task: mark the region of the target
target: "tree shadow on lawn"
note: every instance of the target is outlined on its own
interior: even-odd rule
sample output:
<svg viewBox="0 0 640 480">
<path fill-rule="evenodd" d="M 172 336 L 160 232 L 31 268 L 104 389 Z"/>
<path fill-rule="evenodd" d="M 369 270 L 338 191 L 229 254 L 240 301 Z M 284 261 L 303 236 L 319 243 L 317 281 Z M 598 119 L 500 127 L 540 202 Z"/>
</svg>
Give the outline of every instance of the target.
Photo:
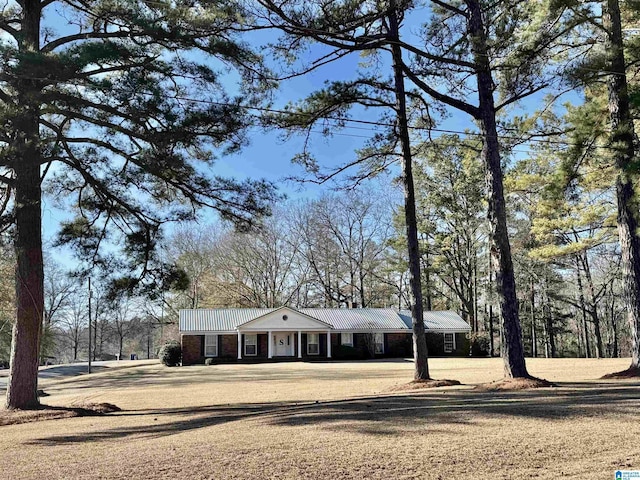
<svg viewBox="0 0 640 480">
<path fill-rule="evenodd" d="M 377 435 L 400 435 L 409 429 L 413 431 L 423 428 L 426 432 L 450 424 L 471 424 L 486 417 L 505 417 L 543 419 L 558 421 L 614 415 L 637 415 L 637 402 L 640 397 L 640 384 L 582 383 L 561 384 L 559 388 L 539 389 L 527 391 L 491 393 L 468 390 L 446 390 L 349 399 L 339 401 L 315 402 L 249 404 L 140 410 L 131 410 L 102 417 L 106 421 L 113 416 L 141 416 L 149 418 L 149 422 L 143 425 L 115 428 L 80 434 L 56 435 L 38 439 L 29 443 L 40 445 L 55 445 L 119 440 L 131 437 L 156 438 L 238 421 L 257 421 L 268 426 L 319 426 L 326 429 Z"/>
<path fill-rule="evenodd" d="M 248 382 L 289 381 L 311 380 L 318 381 L 328 380 L 333 381 L 348 380 L 352 379 L 354 374 L 353 370 L 318 370 L 311 372 L 304 370 L 284 370 L 246 369 L 235 372 L 227 370 L 221 371 L 214 366 L 200 366 L 196 368 L 190 367 L 179 367 L 156 370 L 142 367 L 135 369 L 124 369 L 103 375 L 85 375 L 57 380 L 53 379 L 52 383 L 45 385 L 44 390 L 53 392 L 69 387 L 80 390 L 98 388 L 102 389 L 117 388 L 141 388 L 151 386 L 182 387 L 195 384 L 217 383 L 224 389 L 224 384 Z M 358 379 L 374 379 L 385 378 L 386 371 L 377 372 L 357 371 Z"/>
</svg>

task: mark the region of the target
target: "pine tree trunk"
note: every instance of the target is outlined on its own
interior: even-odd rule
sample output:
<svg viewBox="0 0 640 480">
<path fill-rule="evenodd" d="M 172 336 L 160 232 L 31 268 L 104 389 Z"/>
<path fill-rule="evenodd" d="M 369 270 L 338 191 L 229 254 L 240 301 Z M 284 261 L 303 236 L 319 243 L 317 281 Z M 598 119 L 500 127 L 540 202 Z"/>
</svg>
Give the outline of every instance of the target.
<svg viewBox="0 0 640 480">
<path fill-rule="evenodd" d="M 613 341 L 613 347 L 612 358 L 618 358 L 619 354 L 618 339 L 618 334 L 616 318 L 615 313 L 615 297 L 613 293 L 613 286 L 611 286 L 611 295 L 610 320 L 612 329 Z"/>
<path fill-rule="evenodd" d="M 548 321 L 547 326 L 549 333 L 549 338 L 550 354 L 551 358 L 557 357 L 557 349 L 555 341 L 555 333 L 553 327 L 553 321 L 551 312 L 551 308 L 549 307 L 548 315 L 547 320 Z"/>
<path fill-rule="evenodd" d="M 39 343 L 44 311 L 43 278 L 44 279 L 41 231 L 41 190 L 39 140 L 39 112 L 38 97 L 40 88 L 36 80 L 29 78 L 16 80 L 17 100 L 21 110 L 15 117 L 16 138 L 13 145 L 16 152 L 13 165 L 15 180 L 15 219 L 16 231 L 14 241 L 16 260 L 16 320 L 13 330 L 6 404 L 7 408 L 36 408 L 39 404 L 37 394 Z M 26 0 L 22 3 L 23 11 L 19 49 L 25 56 L 23 69 L 29 71 L 33 53 L 39 50 L 41 4 L 39 0 Z"/>
<path fill-rule="evenodd" d="M 544 313 L 545 317 L 544 322 L 546 326 L 549 355 L 551 358 L 555 358 L 557 355 L 555 339 L 555 334 L 553 326 L 553 316 L 547 281 L 545 279 L 545 292 L 544 296 L 546 309 L 545 307 Z"/>
<path fill-rule="evenodd" d="M 493 82 L 481 7 L 479 0 L 466 0 L 470 12 L 469 21 L 469 34 L 476 67 L 479 107 L 479 122 L 484 141 L 481 157 L 485 166 L 488 197 L 488 212 L 493 266 L 496 273 L 496 290 L 499 302 L 503 326 L 504 339 L 503 352 L 505 376 L 510 378 L 529 377 L 525 362 L 521 328 L 518 313 L 515 279 L 507 228 L 502 169 L 497 132 L 495 107 L 493 95 Z"/>
<path fill-rule="evenodd" d="M 579 299 L 579 303 L 581 311 L 582 327 L 584 335 L 585 358 L 591 358 L 591 351 L 590 344 L 588 327 L 586 315 L 586 307 L 585 303 L 583 285 L 582 278 L 579 261 L 576 255 L 576 270 L 578 291 Z"/>
<path fill-rule="evenodd" d="M 15 168 L 16 234 L 14 242 L 17 262 L 16 275 L 16 320 L 13 331 L 9 378 L 6 404 L 8 408 L 24 409 L 37 407 L 39 403 L 37 393 L 39 346 L 39 339 L 43 317 L 44 298 L 43 293 L 43 264 L 41 234 L 41 195 L 39 163 L 29 165 L 22 159 L 20 166 Z"/>
<path fill-rule="evenodd" d="M 547 315 L 548 307 L 544 303 L 542 307 L 543 319 L 542 324 L 543 328 L 544 344 L 544 352 L 545 358 L 550 358 L 550 343 L 549 330 L 548 326 Z"/>
<path fill-rule="evenodd" d="M 426 310 L 429 311 L 432 309 L 431 288 L 430 268 L 428 247 L 428 240 L 426 241 L 427 246 L 425 249 L 425 263 L 424 267 L 425 277 L 425 294 L 424 301 Z"/>
<path fill-rule="evenodd" d="M 492 291 L 493 281 L 493 277 L 491 261 L 491 256 L 489 255 L 487 292 L 486 292 L 489 303 L 488 313 L 489 319 L 489 325 L 490 355 L 492 358 L 495 354 L 494 327 L 493 316 Z"/>
<path fill-rule="evenodd" d="M 397 14 L 395 2 L 391 0 L 389 14 L 389 36 L 392 43 L 392 57 L 394 74 L 395 106 L 397 118 L 397 126 L 402 152 L 402 178 L 404 190 L 404 204 L 409 263 L 410 285 L 410 293 L 412 317 L 414 357 L 415 366 L 414 379 L 419 380 L 429 380 L 428 358 L 423 311 L 420 265 L 420 257 L 417 228 L 414 185 L 412 170 L 412 158 L 406 109 L 406 98 L 402 68 L 402 53 L 399 44 L 399 32 Z"/>
<path fill-rule="evenodd" d="M 607 33 L 605 49 L 609 56 L 607 69 L 611 74 L 608 78 L 608 103 L 611 125 L 611 133 L 609 145 L 612 149 L 616 170 L 617 223 L 622 259 L 622 273 L 624 289 L 624 301 L 630 326 L 632 342 L 632 360 L 630 368 L 640 368 L 640 244 L 637 233 L 638 225 L 637 217 L 638 205 L 634 188 L 635 171 L 637 167 L 634 157 L 634 125 L 630 113 L 621 21 L 620 9 L 618 0 L 607 0 L 602 2 L 603 18 L 603 25 Z"/>
<path fill-rule="evenodd" d="M 474 249 L 473 266 L 473 293 L 474 315 L 474 324 L 475 332 L 478 333 L 479 331 L 479 322 L 478 299 L 478 270 L 477 257 L 477 253 Z"/>
<path fill-rule="evenodd" d="M 603 358 L 604 354 L 600 324 L 600 319 L 598 314 L 595 289 L 590 270 L 589 262 L 585 252 L 582 257 L 582 262 L 584 269 L 590 300 L 590 315 L 592 319 L 594 327 L 594 333 L 596 342 L 595 346 L 596 350 L 595 354 L 596 358 Z"/>
<path fill-rule="evenodd" d="M 542 321 L 544 341 L 544 348 L 545 358 L 550 358 L 550 337 L 549 320 L 548 322 L 550 308 L 548 296 L 548 288 L 546 276 L 543 281 L 542 288 L 542 303 L 541 307 L 542 313 Z"/>
<path fill-rule="evenodd" d="M 584 352 L 584 343 L 582 326 L 580 321 L 576 320 L 576 328 L 578 353 L 578 357 L 582 357 L 584 355 L 586 359 L 586 355 Z M 577 319 L 578 315 L 578 313 L 576 309 L 574 317 Z"/>
<path fill-rule="evenodd" d="M 531 349 L 532 357 L 537 357 L 537 341 L 536 332 L 535 309 L 535 288 L 533 277 L 530 283 L 530 299 L 531 321 Z"/>
<path fill-rule="evenodd" d="M 494 337 L 495 333 L 494 331 L 493 310 L 493 306 L 489 304 L 489 336 L 490 344 L 489 349 L 490 347 L 490 356 L 493 357 L 495 356 L 495 341 Z"/>
</svg>

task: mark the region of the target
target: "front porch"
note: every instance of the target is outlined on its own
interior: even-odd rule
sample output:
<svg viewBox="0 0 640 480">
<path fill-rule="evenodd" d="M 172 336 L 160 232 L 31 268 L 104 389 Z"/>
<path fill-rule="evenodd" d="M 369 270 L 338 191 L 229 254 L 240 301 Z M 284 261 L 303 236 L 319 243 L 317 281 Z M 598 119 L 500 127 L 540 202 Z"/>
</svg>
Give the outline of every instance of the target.
<svg viewBox="0 0 640 480">
<path fill-rule="evenodd" d="M 300 359 L 323 358 L 332 358 L 331 342 L 329 341 L 330 331 L 305 331 L 301 330 L 291 331 L 255 331 L 238 331 L 236 343 L 237 349 L 237 360 L 254 359 Z"/>
<path fill-rule="evenodd" d="M 284 358 L 292 358 L 303 359 L 307 357 L 322 357 L 331 358 L 330 325 L 319 320 L 294 310 L 286 308 L 281 308 L 238 325 L 237 329 L 237 359 L 242 360 L 248 357 L 255 357 L 266 354 L 267 359 Z"/>
</svg>

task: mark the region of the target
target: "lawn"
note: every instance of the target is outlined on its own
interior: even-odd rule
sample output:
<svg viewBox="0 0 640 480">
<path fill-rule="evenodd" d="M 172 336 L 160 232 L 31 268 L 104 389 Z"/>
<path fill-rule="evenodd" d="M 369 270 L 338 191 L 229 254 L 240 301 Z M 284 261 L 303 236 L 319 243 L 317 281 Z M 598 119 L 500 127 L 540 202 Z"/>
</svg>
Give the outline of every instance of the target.
<svg viewBox="0 0 640 480">
<path fill-rule="evenodd" d="M 501 359 L 431 359 L 432 377 L 459 379 L 464 385 L 416 392 L 389 393 L 389 388 L 412 380 L 412 362 L 403 361 L 198 366 L 169 368 L 145 362 L 131 363 L 75 378 L 43 381 L 40 386 L 50 395 L 42 400 L 49 405 L 64 406 L 103 402 L 117 404 L 124 411 L 105 415 L 41 421 L 0 427 L 0 478 L 15 479 L 127 478 L 296 479 L 456 479 L 613 479 L 615 469 L 640 469 L 640 412 L 640 382 L 631 380 L 599 381 L 601 375 L 628 367 L 629 359 L 586 360 L 582 359 L 528 359 L 531 373 L 555 382 L 557 387 L 528 391 L 491 393 L 474 391 L 473 385 L 501 378 Z"/>
</svg>

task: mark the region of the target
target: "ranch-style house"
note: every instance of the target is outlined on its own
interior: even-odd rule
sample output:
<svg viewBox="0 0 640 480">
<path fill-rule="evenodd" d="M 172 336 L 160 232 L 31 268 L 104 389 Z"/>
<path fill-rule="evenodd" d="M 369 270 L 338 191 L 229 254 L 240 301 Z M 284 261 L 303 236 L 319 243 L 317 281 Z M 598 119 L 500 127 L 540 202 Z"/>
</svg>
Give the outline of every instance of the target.
<svg viewBox="0 0 640 480">
<path fill-rule="evenodd" d="M 410 312 L 384 308 L 364 308 L 348 309 L 279 307 L 275 308 L 196 309 L 180 310 L 179 329 L 181 336 L 183 365 L 203 363 L 209 357 L 215 362 L 299 360 L 358 359 L 381 357 L 412 357 L 412 324 Z M 471 330 L 469 325 L 454 311 L 429 311 L 424 313 L 424 319 L 430 355 L 468 355 L 469 345 L 466 335 Z"/>
</svg>

